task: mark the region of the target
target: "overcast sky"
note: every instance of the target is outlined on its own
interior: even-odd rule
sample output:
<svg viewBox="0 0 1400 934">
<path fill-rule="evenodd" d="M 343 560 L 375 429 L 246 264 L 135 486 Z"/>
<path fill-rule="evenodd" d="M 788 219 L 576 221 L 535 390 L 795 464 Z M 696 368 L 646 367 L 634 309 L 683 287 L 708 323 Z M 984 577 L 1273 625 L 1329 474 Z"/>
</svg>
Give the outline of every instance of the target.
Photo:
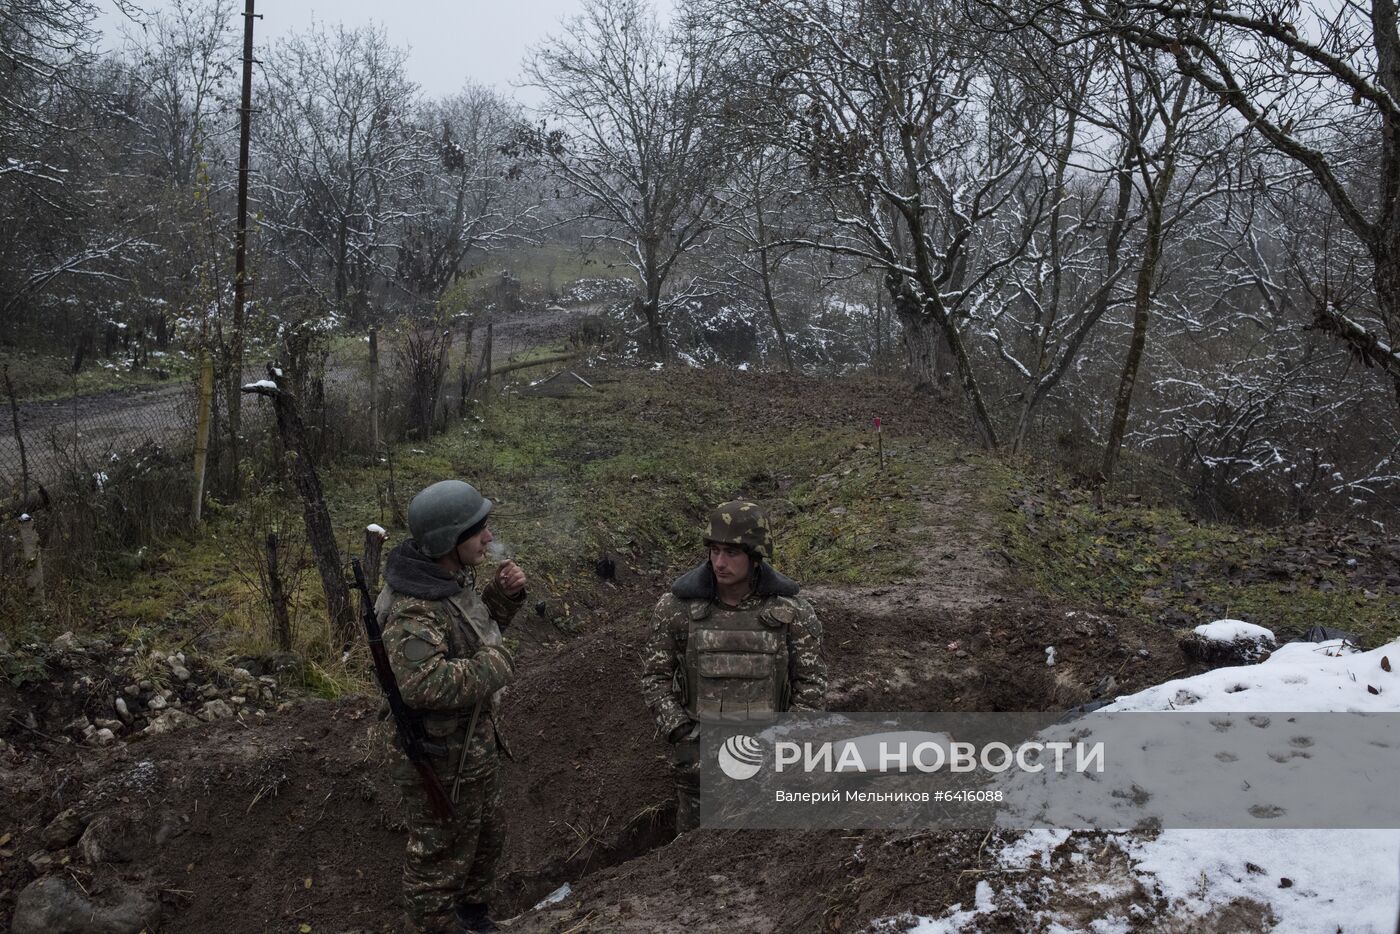
<svg viewBox="0 0 1400 934">
<path fill-rule="evenodd" d="M 459 89 L 466 80 L 496 87 L 529 103 L 535 95 L 513 90 L 520 73 L 520 62 L 528 47 L 541 43 L 552 33 L 558 33 L 560 19 L 580 10 L 580 0 L 383 0 L 257 0 L 256 11 L 264 17 L 255 24 L 255 41 L 261 46 L 291 32 L 305 30 L 315 21 L 356 26 L 379 21 L 385 28 L 392 43 L 409 49 L 407 74 L 431 96 L 445 95 Z M 98 24 L 107 38 L 107 49 L 121 46 L 120 28 L 132 28 L 110 0 L 102 0 L 107 9 Z M 170 5 L 166 0 L 136 0 L 144 9 L 157 10 Z M 670 9 L 670 0 L 660 0 L 658 8 Z M 242 28 L 242 16 L 235 16 L 237 30 Z M 243 0 L 233 0 L 241 12 Z"/>
</svg>

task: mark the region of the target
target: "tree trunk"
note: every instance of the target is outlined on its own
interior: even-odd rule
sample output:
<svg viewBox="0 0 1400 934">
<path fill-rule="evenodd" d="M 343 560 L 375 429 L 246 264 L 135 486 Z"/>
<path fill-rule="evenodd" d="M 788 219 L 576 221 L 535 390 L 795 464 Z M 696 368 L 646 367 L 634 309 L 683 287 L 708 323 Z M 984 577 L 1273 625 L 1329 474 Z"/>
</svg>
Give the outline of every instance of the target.
<svg viewBox="0 0 1400 934">
<path fill-rule="evenodd" d="M 288 468 L 301 499 L 308 543 L 314 557 L 325 595 L 328 615 L 335 639 L 344 644 L 353 642 L 358 627 L 350 600 L 348 587 L 342 571 L 340 554 L 307 436 L 307 430 L 296 398 L 285 389 L 275 369 L 269 367 L 269 375 L 276 388 L 254 385 L 246 387 L 244 391 L 267 396 L 273 401 L 279 435 L 286 451 Z"/>
<path fill-rule="evenodd" d="M 1398 238 L 1389 238 L 1385 245 L 1372 251 L 1375 269 L 1373 280 L 1377 298 L 1378 310 L 1386 328 L 1390 348 L 1400 347 L 1400 242 L 1395 242 Z M 1393 383 L 1398 407 L 1400 405 L 1400 370 L 1393 366 L 1386 366 Z"/>
<path fill-rule="evenodd" d="M 292 636 L 286 596 L 281 575 L 278 554 L 278 536 L 274 531 L 267 534 L 265 542 L 268 588 L 268 597 L 271 604 L 274 640 L 282 652 L 289 652 L 292 648 Z"/>
<path fill-rule="evenodd" d="M 937 347 L 941 330 L 936 323 L 915 308 L 907 309 L 896 299 L 896 309 L 902 324 L 903 339 L 908 357 L 908 365 L 916 387 L 930 390 L 937 386 Z"/>
<path fill-rule="evenodd" d="M 1106 485 L 1113 479 L 1137 381 L 1149 323 L 1152 286 L 1159 257 L 1162 214 L 1160 203 L 1150 208 L 1149 225 L 1146 248 L 1135 286 L 1133 328 L 1127 355 L 1118 388 L 1108 439 L 1105 447 L 1099 480 L 1100 487 Z"/>
<path fill-rule="evenodd" d="M 768 252 L 767 248 L 761 248 L 759 254 L 763 294 L 770 318 L 778 338 L 780 348 L 786 370 L 790 375 L 796 372 L 790 349 L 788 336 L 781 320 L 773 293 L 770 269 L 768 259 Z"/>
<path fill-rule="evenodd" d="M 633 298 L 633 313 L 641 319 L 645 327 L 645 337 L 642 343 L 642 354 L 649 359 L 660 360 L 667 356 L 665 335 L 660 319 L 658 307 L 659 301 L 639 295 Z"/>
<path fill-rule="evenodd" d="M 938 315 L 922 306 L 908 285 L 902 281 L 890 280 L 886 283 L 890 289 L 894 306 L 903 326 L 905 343 L 910 355 L 910 368 L 918 385 L 929 387 L 937 385 L 939 377 L 938 360 L 940 344 L 953 357 L 965 397 L 972 409 L 973 421 L 981 443 L 990 451 L 998 446 L 996 432 L 980 392 L 964 342 L 956 329 L 949 324 L 940 324 Z"/>
</svg>

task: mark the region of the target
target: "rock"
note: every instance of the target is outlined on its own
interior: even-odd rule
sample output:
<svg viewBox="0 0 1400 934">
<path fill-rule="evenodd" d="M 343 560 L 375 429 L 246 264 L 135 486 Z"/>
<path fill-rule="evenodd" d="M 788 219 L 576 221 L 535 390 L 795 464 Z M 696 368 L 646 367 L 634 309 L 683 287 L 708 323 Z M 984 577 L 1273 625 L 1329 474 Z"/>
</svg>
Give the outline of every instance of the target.
<svg viewBox="0 0 1400 934">
<path fill-rule="evenodd" d="M 41 838 L 47 849 L 54 850 L 65 848 L 77 842 L 82 835 L 86 824 L 75 809 L 69 808 L 59 813 L 43 830 Z"/>
<path fill-rule="evenodd" d="M 182 682 L 189 681 L 191 676 L 189 670 L 180 664 L 172 664 L 171 669 L 172 675 L 178 680 Z"/>
<path fill-rule="evenodd" d="M 0 633 L 0 654 L 7 654 L 11 653 L 12 649 L 10 644 L 4 635 Z"/>
<path fill-rule="evenodd" d="M 12 934 L 139 934 L 144 930 L 157 930 L 161 917 L 161 907 L 158 899 L 143 891 L 118 883 L 105 885 L 91 896 L 83 892 L 74 880 L 65 876 L 47 876 L 31 883 L 18 895 L 11 924 Z"/>
<path fill-rule="evenodd" d="M 106 746 L 113 744 L 117 739 L 112 729 L 103 727 L 97 730 L 93 739 L 97 745 Z"/>
<path fill-rule="evenodd" d="M 51 870 L 56 865 L 57 859 L 50 853 L 45 851 L 41 851 L 30 856 L 27 861 L 33 872 L 37 875 L 41 876 Z"/>
<path fill-rule="evenodd" d="M 133 698 L 137 698 L 140 694 L 142 689 L 139 684 L 132 684 L 127 686 L 123 689 L 123 693 L 127 696 Z"/>
<path fill-rule="evenodd" d="M 200 696 L 207 700 L 218 697 L 220 692 L 218 686 L 214 684 L 205 684 L 200 691 Z"/>
<path fill-rule="evenodd" d="M 238 707 L 244 706 L 247 702 L 247 698 L 241 695 L 234 695 L 229 698 L 229 701 L 233 706 Z"/>
<path fill-rule="evenodd" d="M 168 709 L 155 719 L 150 722 L 143 732 L 150 735 L 160 735 L 191 726 L 197 725 L 199 721 L 194 717 L 180 710 Z"/>
<path fill-rule="evenodd" d="M 163 695 L 157 694 L 151 697 L 147 702 L 148 709 L 154 711 L 160 711 L 165 709 L 168 705 Z"/>
<path fill-rule="evenodd" d="M 78 847 L 85 861 L 90 865 L 95 866 L 104 863 L 126 863 L 132 860 L 137 839 L 137 829 L 134 821 L 129 818 L 100 815 L 92 820 L 79 840 Z"/>
<path fill-rule="evenodd" d="M 209 722 L 234 716 L 233 711 L 226 702 L 221 699 L 215 699 L 205 703 L 198 713 L 199 719 Z"/>
<path fill-rule="evenodd" d="M 55 639 L 51 644 L 52 649 L 61 653 L 68 653 L 82 651 L 77 639 L 71 631 L 67 631 Z"/>
<path fill-rule="evenodd" d="M 114 704 L 114 708 L 120 720 L 124 723 L 130 724 L 132 716 L 129 708 L 124 698 L 116 697 Z"/>
<path fill-rule="evenodd" d="M 91 723 L 85 715 L 80 714 L 71 721 L 65 726 L 66 730 L 78 733 L 83 733 L 92 727 Z"/>
<path fill-rule="evenodd" d="M 140 691 L 149 691 L 153 689 L 153 682 L 147 679 L 143 679 L 138 682 L 138 687 Z"/>
<path fill-rule="evenodd" d="M 1186 658 L 1213 668 L 1256 664 L 1267 659 L 1276 647 L 1274 633 L 1262 627 L 1234 620 L 1219 620 L 1208 625 L 1196 627 L 1194 631 L 1178 634 L 1178 645 Z"/>
<path fill-rule="evenodd" d="M 267 658 L 267 668 L 274 673 L 301 673 L 305 666 L 305 660 L 300 654 L 293 652 L 277 652 Z"/>
</svg>

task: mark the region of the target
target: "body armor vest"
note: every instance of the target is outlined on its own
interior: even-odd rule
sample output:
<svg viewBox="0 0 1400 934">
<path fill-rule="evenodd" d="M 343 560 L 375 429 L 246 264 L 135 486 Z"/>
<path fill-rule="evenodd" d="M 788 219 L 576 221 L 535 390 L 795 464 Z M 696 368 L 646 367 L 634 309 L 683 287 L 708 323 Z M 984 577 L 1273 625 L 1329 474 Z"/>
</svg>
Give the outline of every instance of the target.
<svg viewBox="0 0 1400 934">
<path fill-rule="evenodd" d="M 787 709 L 789 692 L 787 634 L 796 614 L 781 598 L 764 600 L 758 607 L 736 610 L 705 600 L 690 601 L 685 663 L 685 691 L 687 712 L 699 722 L 708 723 L 768 720 Z"/>
</svg>

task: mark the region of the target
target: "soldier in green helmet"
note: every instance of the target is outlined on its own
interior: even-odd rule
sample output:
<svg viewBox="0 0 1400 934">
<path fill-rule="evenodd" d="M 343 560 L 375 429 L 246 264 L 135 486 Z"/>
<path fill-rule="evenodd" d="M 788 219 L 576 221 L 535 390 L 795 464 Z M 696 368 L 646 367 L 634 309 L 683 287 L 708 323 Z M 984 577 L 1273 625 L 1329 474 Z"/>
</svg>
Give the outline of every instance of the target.
<svg viewBox="0 0 1400 934">
<path fill-rule="evenodd" d="M 771 527 L 758 504 L 735 500 L 712 510 L 704 531 L 708 559 L 675 581 L 656 606 L 644 654 L 642 689 L 662 736 L 670 743 L 672 770 L 678 793 L 677 831 L 685 832 L 699 823 L 699 733 L 707 723 L 764 722 L 787 710 L 821 710 L 824 699 L 827 672 L 821 656 L 822 626 L 810 603 L 799 595 L 799 584 L 773 569 Z"/>
<path fill-rule="evenodd" d="M 498 731 L 497 713 L 502 691 L 513 679 L 513 660 L 502 644 L 501 632 L 525 600 L 526 574 L 511 561 L 503 562 L 478 594 L 474 569 L 481 563 L 494 537 L 487 523 L 493 504 L 465 481 L 446 480 L 428 486 L 411 501 L 407 517 L 412 538 L 392 549 L 385 563 L 385 586 L 375 606 L 390 664 L 404 700 L 421 718 L 432 749 L 432 765 L 446 789 L 457 788 L 454 820 L 446 823 L 431 812 L 421 777 L 402 754 L 395 759 L 395 780 L 401 790 L 409 835 L 404 873 L 405 930 L 411 934 L 497 930 L 488 913 L 488 901 L 503 843 L 499 755 L 508 752 Z"/>
</svg>

